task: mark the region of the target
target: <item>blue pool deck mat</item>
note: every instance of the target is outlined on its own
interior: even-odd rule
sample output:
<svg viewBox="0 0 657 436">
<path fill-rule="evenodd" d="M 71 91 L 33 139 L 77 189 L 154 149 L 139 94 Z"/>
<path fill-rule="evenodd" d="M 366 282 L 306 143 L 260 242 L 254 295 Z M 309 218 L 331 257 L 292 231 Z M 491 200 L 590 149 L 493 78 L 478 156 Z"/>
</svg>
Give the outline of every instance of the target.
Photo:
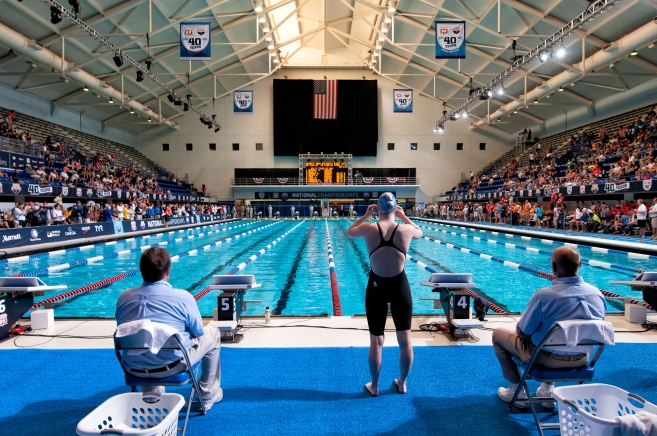
<svg viewBox="0 0 657 436">
<path fill-rule="evenodd" d="M 565 242 L 570 246 L 577 247 L 579 244 L 589 246 L 599 246 L 611 248 L 617 248 L 657 253 L 657 244 L 653 241 L 646 239 L 640 243 L 638 238 L 628 237 L 618 237 L 614 239 L 610 239 L 608 234 L 589 233 L 548 229 L 538 229 L 534 227 L 488 224 L 484 224 L 473 222 L 423 218 L 411 218 L 414 220 L 446 225 L 491 231 L 494 232 L 515 234 L 527 237 L 548 238 L 559 241 Z"/>
</svg>

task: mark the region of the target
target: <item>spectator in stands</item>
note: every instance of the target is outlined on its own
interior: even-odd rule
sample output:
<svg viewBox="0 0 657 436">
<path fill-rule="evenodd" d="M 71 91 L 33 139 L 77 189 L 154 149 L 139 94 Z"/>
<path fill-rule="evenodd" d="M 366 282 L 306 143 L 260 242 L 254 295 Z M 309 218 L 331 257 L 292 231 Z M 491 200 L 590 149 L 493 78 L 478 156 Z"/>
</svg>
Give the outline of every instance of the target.
<svg viewBox="0 0 657 436">
<path fill-rule="evenodd" d="M 24 227 L 26 223 L 26 206 L 23 202 L 18 202 L 12 210 L 13 214 L 13 221 L 14 227 L 18 228 L 20 227 Z"/>
<path fill-rule="evenodd" d="M 603 320 L 605 316 L 606 304 L 600 290 L 578 278 L 578 271 L 581 265 L 581 258 L 577 251 L 569 247 L 560 247 L 553 251 L 551 260 L 553 273 L 556 278 L 552 286 L 538 290 L 532 296 L 514 332 L 499 327 L 493 331 L 493 345 L 496 356 L 501 365 L 503 377 L 510 383 L 509 388 L 499 387 L 498 397 L 509 404 L 519 386 L 520 378 L 518 366 L 513 359 L 514 356 L 526 363 L 530 358 L 537 344 L 541 342 L 555 322 L 574 319 L 591 320 Z M 566 355 L 553 353 L 551 354 L 539 354 L 536 362 L 539 366 L 556 369 L 577 368 L 587 364 L 589 354 Z M 537 395 L 542 397 L 551 396 L 553 384 L 543 382 L 537 391 Z M 527 406 L 527 392 L 520 392 L 516 406 L 523 408 Z M 554 403 L 547 403 L 548 408 L 554 408 Z"/>
<path fill-rule="evenodd" d="M 51 213 L 51 219 L 52 217 L 51 225 L 60 225 L 64 223 L 64 216 L 62 210 L 62 206 L 58 203 L 56 204 L 55 204 L 54 208 Z"/>
<path fill-rule="evenodd" d="M 646 235 L 646 228 L 648 212 L 647 208 L 642 199 L 639 199 L 637 202 L 638 206 L 636 211 L 637 225 L 639 228 L 639 237 L 643 239 Z"/>
</svg>

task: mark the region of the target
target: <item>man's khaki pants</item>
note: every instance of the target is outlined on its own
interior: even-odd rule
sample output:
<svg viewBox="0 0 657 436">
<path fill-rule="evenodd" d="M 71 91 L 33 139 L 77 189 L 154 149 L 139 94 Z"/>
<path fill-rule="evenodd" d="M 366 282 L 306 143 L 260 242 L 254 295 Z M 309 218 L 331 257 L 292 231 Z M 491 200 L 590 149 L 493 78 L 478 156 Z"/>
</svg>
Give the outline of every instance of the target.
<svg viewBox="0 0 657 436">
<path fill-rule="evenodd" d="M 517 356 L 522 362 L 527 363 L 530 359 L 534 351 L 535 347 L 530 338 L 523 340 L 519 337 L 517 333 L 506 329 L 496 328 L 493 333 L 492 339 L 494 350 L 502 368 L 502 372 L 505 379 L 514 384 L 520 384 L 520 373 L 517 364 L 513 361 L 512 357 Z M 540 353 L 537 357 L 535 364 L 546 368 L 557 369 L 578 368 L 584 366 L 588 361 L 588 354 L 568 355 L 555 355 L 549 356 L 546 354 Z"/>
</svg>

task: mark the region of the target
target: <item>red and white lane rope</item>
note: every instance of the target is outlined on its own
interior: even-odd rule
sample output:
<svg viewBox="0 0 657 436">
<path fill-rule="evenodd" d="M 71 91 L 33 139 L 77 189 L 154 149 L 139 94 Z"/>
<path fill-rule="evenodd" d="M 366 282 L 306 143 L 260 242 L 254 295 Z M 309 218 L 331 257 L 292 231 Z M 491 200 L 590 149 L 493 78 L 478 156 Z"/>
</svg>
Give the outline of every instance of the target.
<svg viewBox="0 0 657 436">
<path fill-rule="evenodd" d="M 334 316 L 342 316 L 342 310 L 339 290 L 338 283 L 335 266 L 333 255 L 332 247 L 329 230 L 328 223 L 329 222 L 325 221 L 326 227 L 326 231 L 328 254 L 328 261 L 329 265 L 332 296 L 333 312 Z"/>
</svg>

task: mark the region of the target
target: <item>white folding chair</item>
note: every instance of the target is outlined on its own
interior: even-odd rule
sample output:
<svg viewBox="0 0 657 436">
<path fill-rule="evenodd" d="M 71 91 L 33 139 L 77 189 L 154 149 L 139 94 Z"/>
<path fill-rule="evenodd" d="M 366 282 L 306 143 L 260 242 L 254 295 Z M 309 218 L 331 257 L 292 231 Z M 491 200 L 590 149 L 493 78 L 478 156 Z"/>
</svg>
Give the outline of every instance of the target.
<svg viewBox="0 0 657 436">
<path fill-rule="evenodd" d="M 532 396 L 527 385 L 527 380 L 550 383 L 559 382 L 577 382 L 581 384 L 592 380 L 595 372 L 594 367 L 604 349 L 605 345 L 611 342 L 606 342 L 600 338 L 593 339 L 585 336 L 580 336 L 576 344 L 567 345 L 563 329 L 556 322 L 551 328 L 545 338 L 536 347 L 531 357 L 527 363 L 522 362 L 518 357 L 513 358 L 519 366 L 522 374 L 519 386 L 509 406 L 509 411 L 512 411 L 520 392 L 524 389 L 528 396 L 528 404 L 532 413 L 540 435 L 543 436 L 543 429 L 559 429 L 559 423 L 541 423 L 537 414 L 534 403 L 553 402 L 554 398 Z M 556 369 L 548 368 L 537 365 L 536 361 L 540 353 L 548 351 L 552 353 L 560 354 L 577 353 L 589 354 L 589 359 L 583 366 L 578 368 Z M 588 326 L 602 328 L 613 328 L 608 322 L 593 320 L 576 321 L 577 327 L 583 330 Z"/>
<path fill-rule="evenodd" d="M 182 435 L 185 435 L 186 429 L 193 400 L 195 393 L 200 404 L 200 409 L 204 415 L 205 410 L 200 390 L 198 384 L 198 372 L 200 368 L 200 360 L 192 367 L 187 351 L 181 341 L 179 336 L 175 334 L 169 337 L 159 350 L 176 350 L 181 352 L 186 368 L 179 373 L 163 378 L 140 377 L 128 372 L 128 369 L 135 370 L 127 367 L 124 361 L 124 354 L 131 350 L 140 350 L 150 354 L 150 349 L 149 349 L 151 337 L 150 332 L 142 329 L 130 335 L 120 337 L 114 336 L 114 343 L 116 356 L 119 361 L 124 372 L 125 381 L 126 385 L 131 387 L 134 393 L 138 386 L 182 386 L 191 382 L 193 386 L 190 393 L 186 414 L 182 430 Z M 156 371 L 149 371 L 150 375 L 159 371 L 163 372 L 162 368 L 156 368 Z M 167 368 L 166 364 L 163 368 Z"/>
</svg>

